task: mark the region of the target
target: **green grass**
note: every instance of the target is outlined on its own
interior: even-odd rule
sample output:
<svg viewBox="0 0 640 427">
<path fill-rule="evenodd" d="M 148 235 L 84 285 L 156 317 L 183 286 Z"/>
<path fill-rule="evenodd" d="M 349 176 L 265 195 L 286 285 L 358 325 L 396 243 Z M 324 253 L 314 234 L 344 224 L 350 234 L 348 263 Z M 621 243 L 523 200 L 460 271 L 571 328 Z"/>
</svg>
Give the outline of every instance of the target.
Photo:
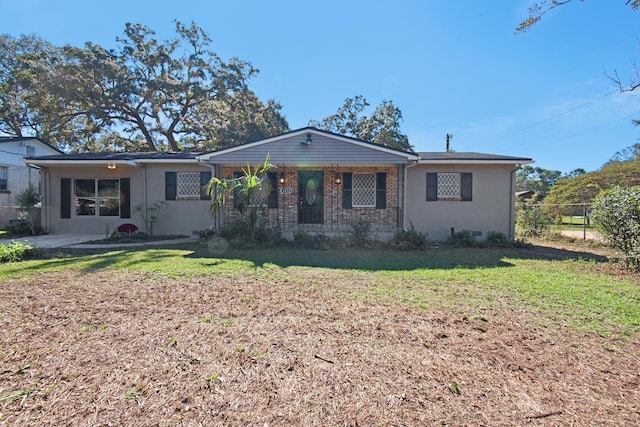
<svg viewBox="0 0 640 427">
<path fill-rule="evenodd" d="M 272 283 L 292 281 L 300 286 L 317 285 L 344 297 L 391 304 L 405 304 L 427 310 L 442 310 L 468 316 L 482 316 L 486 310 L 531 313 L 544 327 L 567 326 L 579 332 L 594 332 L 604 336 L 637 334 L 640 330 L 640 279 L 638 275 L 621 275 L 600 260 L 575 259 L 575 253 L 558 253 L 559 259 L 539 259 L 538 253 L 528 249 L 491 249 L 445 248 L 424 252 L 364 251 L 345 250 L 327 251 L 284 249 L 230 251 L 222 257 L 211 256 L 203 247 L 193 244 L 175 246 L 169 249 L 143 248 L 129 250 L 63 251 L 45 252 L 46 258 L 0 265 L 0 279 L 5 280 L 43 272 L 76 269 L 91 271 L 97 269 L 129 269 L 170 278 L 224 276 L 240 281 L 262 280 Z"/>
</svg>

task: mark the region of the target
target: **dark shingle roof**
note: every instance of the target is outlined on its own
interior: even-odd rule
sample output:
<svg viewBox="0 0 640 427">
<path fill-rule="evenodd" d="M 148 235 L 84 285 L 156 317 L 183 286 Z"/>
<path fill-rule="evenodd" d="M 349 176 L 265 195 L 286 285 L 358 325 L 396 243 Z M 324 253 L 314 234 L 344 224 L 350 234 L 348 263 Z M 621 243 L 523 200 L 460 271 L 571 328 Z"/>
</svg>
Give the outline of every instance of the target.
<svg viewBox="0 0 640 427">
<path fill-rule="evenodd" d="M 141 160 L 187 160 L 194 159 L 202 152 L 95 152 L 91 153 L 63 154 L 60 155 L 27 157 L 26 160 L 40 160 L 69 161 L 118 161 Z"/>
<path fill-rule="evenodd" d="M 532 158 L 517 157 L 491 154 L 472 152 L 418 152 L 419 161 L 423 162 L 436 161 L 472 161 L 489 162 L 493 161 L 512 162 L 518 163 L 523 162 L 531 162 Z"/>
</svg>

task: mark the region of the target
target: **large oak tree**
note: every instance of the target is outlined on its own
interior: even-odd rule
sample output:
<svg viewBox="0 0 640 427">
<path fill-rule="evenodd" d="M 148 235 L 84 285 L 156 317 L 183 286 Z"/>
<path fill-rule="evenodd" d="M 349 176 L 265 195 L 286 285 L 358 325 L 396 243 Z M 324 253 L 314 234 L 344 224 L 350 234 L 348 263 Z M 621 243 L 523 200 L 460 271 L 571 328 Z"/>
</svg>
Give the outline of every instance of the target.
<svg viewBox="0 0 640 427">
<path fill-rule="evenodd" d="M 235 58 L 224 61 L 211 49 L 212 39 L 197 24 L 186 25 L 174 20 L 176 37 L 160 42 L 153 30 L 143 25 L 128 23 L 114 50 L 89 42 L 82 47 L 68 46 L 58 48 L 35 36 L 15 38 L 4 34 L 0 40 L 0 101 L 0 132 L 11 135 L 37 136 L 72 151 L 121 150 L 160 150 L 215 149 L 269 136 L 289 130 L 286 120 L 280 112 L 281 106 L 273 100 L 262 102 L 248 86 L 248 82 L 258 71 L 248 62 Z"/>
<path fill-rule="evenodd" d="M 402 112 L 390 101 L 384 100 L 368 117 L 365 113 L 366 108 L 370 105 L 362 95 L 358 95 L 353 98 L 347 98 L 344 103 L 335 114 L 330 115 L 319 121 L 311 120 L 308 125 L 336 133 L 353 137 L 387 147 L 411 152 L 413 148 L 409 142 L 407 135 L 401 132 L 400 127 L 402 119 Z"/>
</svg>

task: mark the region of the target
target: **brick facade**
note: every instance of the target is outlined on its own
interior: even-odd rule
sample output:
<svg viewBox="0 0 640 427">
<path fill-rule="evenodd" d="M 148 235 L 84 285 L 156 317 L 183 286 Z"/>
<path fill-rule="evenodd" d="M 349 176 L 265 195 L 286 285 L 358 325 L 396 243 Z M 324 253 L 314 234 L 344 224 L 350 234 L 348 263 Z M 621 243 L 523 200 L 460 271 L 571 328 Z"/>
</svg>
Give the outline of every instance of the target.
<svg viewBox="0 0 640 427">
<path fill-rule="evenodd" d="M 373 232 L 393 232 L 401 227 L 401 197 L 398 193 L 400 186 L 397 166 L 339 167 L 322 168 L 318 167 L 307 167 L 303 168 L 280 166 L 276 169 L 279 178 L 284 177 L 284 184 L 278 183 L 278 201 L 277 208 L 258 208 L 258 215 L 260 223 L 270 227 L 278 227 L 284 233 L 292 232 L 299 230 L 328 233 L 350 231 L 352 224 L 361 220 L 369 221 Z M 382 172 L 386 173 L 386 208 L 381 209 L 372 207 L 343 208 L 343 183 L 336 183 L 336 176 L 342 177 L 347 172 L 358 174 L 373 174 Z M 324 204 L 322 224 L 307 224 L 299 223 L 299 210 L 298 171 L 323 171 L 323 198 Z M 226 196 L 225 204 L 220 213 L 220 223 L 227 223 L 243 219 L 238 209 L 234 208 L 234 193 L 230 190 Z M 224 166 L 220 176 L 225 177 L 233 177 L 235 172 L 239 172 L 241 167 Z"/>
</svg>

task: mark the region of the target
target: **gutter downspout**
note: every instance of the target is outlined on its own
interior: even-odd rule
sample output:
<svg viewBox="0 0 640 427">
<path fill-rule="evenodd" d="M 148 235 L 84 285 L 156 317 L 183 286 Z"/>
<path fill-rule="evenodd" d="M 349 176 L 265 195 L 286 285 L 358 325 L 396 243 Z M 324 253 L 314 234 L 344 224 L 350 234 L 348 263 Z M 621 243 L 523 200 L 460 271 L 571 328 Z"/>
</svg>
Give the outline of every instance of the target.
<svg viewBox="0 0 640 427">
<path fill-rule="evenodd" d="M 203 161 L 199 158 L 196 158 L 198 164 L 205 165 L 203 166 L 208 166 L 211 170 L 211 178 L 213 179 L 216 175 L 216 168 L 215 164 L 209 162 Z M 216 215 L 212 215 L 212 225 L 213 229 L 219 230 L 220 228 L 220 217 L 219 213 L 214 214 Z M 211 194 L 210 197 L 210 202 L 214 201 L 213 200 L 213 194 Z"/>
<path fill-rule="evenodd" d="M 512 241 L 515 237 L 515 180 L 515 176 L 517 167 L 511 170 L 510 184 L 509 211 L 509 236 Z"/>
<path fill-rule="evenodd" d="M 406 205 L 407 201 L 407 177 L 408 173 L 407 172 L 409 168 L 419 165 L 418 161 L 419 159 L 417 155 L 414 160 L 413 164 L 407 164 L 403 165 L 403 171 L 402 196 L 403 200 L 402 201 L 403 211 L 402 228 L 404 228 L 404 224 L 408 223 L 407 212 L 408 210 Z"/>
</svg>

